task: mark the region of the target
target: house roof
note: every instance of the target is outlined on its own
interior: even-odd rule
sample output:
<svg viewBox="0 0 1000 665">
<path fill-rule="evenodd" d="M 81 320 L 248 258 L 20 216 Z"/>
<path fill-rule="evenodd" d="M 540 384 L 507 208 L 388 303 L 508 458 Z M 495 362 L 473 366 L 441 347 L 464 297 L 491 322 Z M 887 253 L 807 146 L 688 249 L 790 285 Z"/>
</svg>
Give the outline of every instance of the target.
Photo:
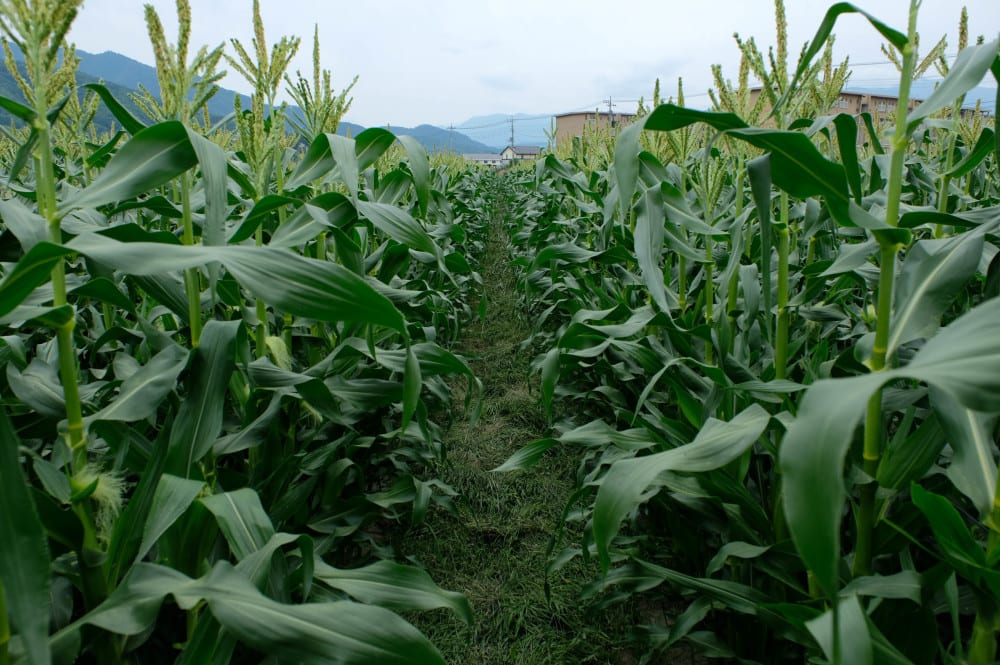
<svg viewBox="0 0 1000 665">
<path fill-rule="evenodd" d="M 507 146 L 509 147 L 504 149 L 511 149 L 515 154 L 522 155 L 535 155 L 540 153 L 541 148 L 536 146 Z"/>
<path fill-rule="evenodd" d="M 594 115 L 596 111 L 575 111 L 577 112 L 572 112 L 557 114 L 553 117 L 557 118 L 575 116 Z M 617 117 L 633 117 L 637 114 L 628 112 L 620 112 L 616 111 L 613 115 Z M 605 117 L 609 115 L 607 111 L 600 111 L 596 114 Z"/>
</svg>

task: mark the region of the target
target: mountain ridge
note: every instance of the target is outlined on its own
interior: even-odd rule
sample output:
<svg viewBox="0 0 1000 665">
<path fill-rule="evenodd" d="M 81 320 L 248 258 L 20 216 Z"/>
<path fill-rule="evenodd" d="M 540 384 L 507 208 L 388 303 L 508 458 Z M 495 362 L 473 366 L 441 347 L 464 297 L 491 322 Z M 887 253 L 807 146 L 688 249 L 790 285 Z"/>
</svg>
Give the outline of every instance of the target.
<svg viewBox="0 0 1000 665">
<path fill-rule="evenodd" d="M 155 68 L 111 50 L 98 53 L 77 50 L 76 54 L 80 59 L 77 77 L 79 85 L 101 82 L 111 91 L 114 97 L 134 115 L 141 118 L 143 115 L 128 93 L 138 93 L 140 85 L 155 95 L 159 95 L 159 84 Z M 494 152 L 494 147 L 474 140 L 459 132 L 425 124 L 412 128 L 401 126 L 390 127 L 395 135 L 410 135 L 427 148 L 429 152 L 452 151 L 459 153 L 471 153 Z M 220 119 L 232 114 L 235 106 L 235 98 L 239 96 L 242 108 L 250 108 L 250 97 L 241 93 L 221 87 L 218 92 L 207 102 L 209 113 L 213 118 Z M 24 104 L 24 97 L 6 68 L 0 68 L 0 95 Z M 113 125 L 113 117 L 102 103 L 94 121 L 99 130 L 108 131 Z M 342 120 L 336 133 L 343 135 L 356 135 L 364 130 L 365 126 Z M 4 111 L 0 111 L 0 121 L 8 124 L 12 116 Z M 288 113 L 300 112 L 299 106 L 289 105 Z"/>
</svg>

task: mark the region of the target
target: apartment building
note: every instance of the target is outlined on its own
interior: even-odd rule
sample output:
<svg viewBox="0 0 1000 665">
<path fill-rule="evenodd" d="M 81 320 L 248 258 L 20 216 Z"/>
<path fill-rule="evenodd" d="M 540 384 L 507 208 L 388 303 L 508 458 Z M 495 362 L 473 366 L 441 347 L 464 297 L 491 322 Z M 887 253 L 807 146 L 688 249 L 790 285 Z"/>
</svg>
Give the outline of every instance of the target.
<svg viewBox="0 0 1000 665">
<path fill-rule="evenodd" d="M 589 112 L 579 112 L 559 114 L 555 116 L 556 120 L 556 141 L 557 145 L 570 140 L 575 136 L 583 135 L 585 127 L 610 128 L 614 130 L 627 126 L 635 120 L 636 114 L 617 112 L 613 113 L 593 111 Z"/>
</svg>

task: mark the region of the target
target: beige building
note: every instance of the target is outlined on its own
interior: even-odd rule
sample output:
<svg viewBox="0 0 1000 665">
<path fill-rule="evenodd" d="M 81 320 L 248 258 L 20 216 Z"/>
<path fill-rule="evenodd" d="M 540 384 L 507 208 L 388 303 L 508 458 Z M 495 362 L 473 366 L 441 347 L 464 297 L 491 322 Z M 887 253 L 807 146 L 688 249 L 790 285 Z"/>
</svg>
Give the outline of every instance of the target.
<svg viewBox="0 0 1000 665">
<path fill-rule="evenodd" d="M 536 146 L 507 146 L 500 154 L 501 158 L 507 163 L 515 161 L 536 159 L 542 150 Z"/>
<path fill-rule="evenodd" d="M 591 111 L 589 112 L 581 112 L 567 113 L 556 115 L 556 144 L 559 145 L 571 140 L 575 136 L 583 136 L 585 128 L 610 128 L 614 131 L 619 128 L 627 126 L 635 120 L 635 114 L 618 112 L 614 113 Z"/>
<path fill-rule="evenodd" d="M 874 116 L 888 115 L 894 117 L 898 103 L 898 97 L 889 95 L 883 95 L 861 92 L 843 91 L 840 96 L 838 103 L 832 111 L 839 113 L 848 113 L 854 115 L 869 112 Z M 976 114 L 975 108 L 963 107 L 960 112 L 961 117 L 968 120 L 974 118 Z M 910 99 L 908 107 L 912 110 L 921 104 L 924 100 L 920 99 Z"/>
<path fill-rule="evenodd" d="M 894 121 L 899 100 L 897 96 L 844 90 L 841 94 L 837 102 L 828 112 L 832 114 L 846 113 L 851 115 L 858 116 L 863 113 L 870 113 L 877 128 L 883 123 Z M 868 135 L 859 118 L 859 129 L 857 141 L 860 146 L 869 140 Z M 976 114 L 975 108 L 963 107 L 960 112 L 963 119 L 970 120 L 974 118 Z M 925 100 L 919 99 L 910 99 L 908 104 L 909 110 L 913 110 Z M 751 99 L 755 103 L 761 91 L 759 87 L 751 90 Z M 765 125 L 773 122 L 769 120 Z M 987 114 L 982 110 L 980 113 Z"/>
</svg>

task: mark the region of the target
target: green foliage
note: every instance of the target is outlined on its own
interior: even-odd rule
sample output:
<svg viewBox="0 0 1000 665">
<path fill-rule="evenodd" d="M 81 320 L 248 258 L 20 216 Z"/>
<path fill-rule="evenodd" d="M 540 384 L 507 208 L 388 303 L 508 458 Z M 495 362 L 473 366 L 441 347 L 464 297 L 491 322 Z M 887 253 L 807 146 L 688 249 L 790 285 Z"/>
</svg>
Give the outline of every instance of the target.
<svg viewBox="0 0 1000 665">
<path fill-rule="evenodd" d="M 449 413 L 453 398 L 449 377 L 464 377 L 467 406 L 477 404 L 479 385 L 464 359 L 447 350 L 469 320 L 479 281 L 474 256 L 482 231 L 460 208 L 453 182 L 409 139 L 397 162 L 377 163 L 397 137 L 376 129 L 351 140 L 322 133 L 298 156 L 282 122 L 265 116 L 297 40 L 283 40 L 268 54 L 257 12 L 259 59 L 238 61 L 261 83 L 260 103 L 240 118 L 246 141 L 235 153 L 222 148 L 198 125 L 196 114 L 213 91 L 221 50 L 201 50 L 189 64 L 190 7 L 179 1 L 180 30 L 176 46 L 166 44 L 156 12 L 147 11 L 163 96 L 146 100 L 152 124 L 145 127 L 103 86 L 81 107 L 57 99 L 72 85 L 73 66 L 59 70 L 54 59 L 76 4 L 42 3 L 7 8 L 3 29 L 26 53 L 31 106 L 5 103 L 33 127 L 2 164 L 10 198 L 0 205 L 6 244 L 0 291 L 3 324 L 0 490 L 5 546 L 0 557 L 0 658 L 5 662 L 224 662 L 261 657 L 298 662 L 442 663 L 436 648 L 398 613 L 447 607 L 469 622 L 472 610 L 462 595 L 440 589 L 424 571 L 398 563 L 383 536 L 389 523 L 419 524 L 432 505 L 448 505 L 453 492 L 434 475 L 445 454 L 436 417 Z M 98 146 L 51 127 L 64 120 L 85 129 L 98 98 L 128 131 Z"/>
<path fill-rule="evenodd" d="M 683 602 L 688 606 L 672 625 L 643 625 L 650 657 L 684 641 L 711 655 L 746 662 L 995 662 L 1000 601 L 995 580 L 1000 553 L 1000 518 L 996 512 L 998 395 L 995 284 L 1000 196 L 991 129 L 958 119 L 961 97 L 999 61 L 996 41 L 965 48 L 933 97 L 911 108 L 907 103 L 908 82 L 925 63 L 916 57 L 915 8 L 907 31 L 897 31 L 846 2 L 833 6 L 794 69 L 787 64 L 782 2 L 777 2 L 778 48 L 764 56 L 752 41 L 740 42 L 744 60 L 736 87 L 717 77 L 717 111 L 697 111 L 676 103 L 658 104 L 618 137 L 612 154 L 605 149 L 548 156 L 522 177 L 510 229 L 523 304 L 534 322 L 530 339 L 543 404 L 554 430 L 511 455 L 498 471 L 541 465 L 557 446 L 579 451 L 578 489 L 563 511 L 569 524 L 584 528 L 579 541 L 552 555 L 549 572 L 577 558 L 599 560 L 605 573 L 591 582 L 585 596 L 606 605 L 641 596 L 640 603 Z M 904 84 L 891 139 L 877 136 L 872 119 L 825 115 L 846 74 L 830 60 L 829 40 L 838 16 L 858 12 L 899 51 Z M 756 104 L 746 89 L 750 72 L 766 80 L 767 105 Z M 887 156 L 859 145 L 859 139 L 890 146 Z"/>
</svg>

